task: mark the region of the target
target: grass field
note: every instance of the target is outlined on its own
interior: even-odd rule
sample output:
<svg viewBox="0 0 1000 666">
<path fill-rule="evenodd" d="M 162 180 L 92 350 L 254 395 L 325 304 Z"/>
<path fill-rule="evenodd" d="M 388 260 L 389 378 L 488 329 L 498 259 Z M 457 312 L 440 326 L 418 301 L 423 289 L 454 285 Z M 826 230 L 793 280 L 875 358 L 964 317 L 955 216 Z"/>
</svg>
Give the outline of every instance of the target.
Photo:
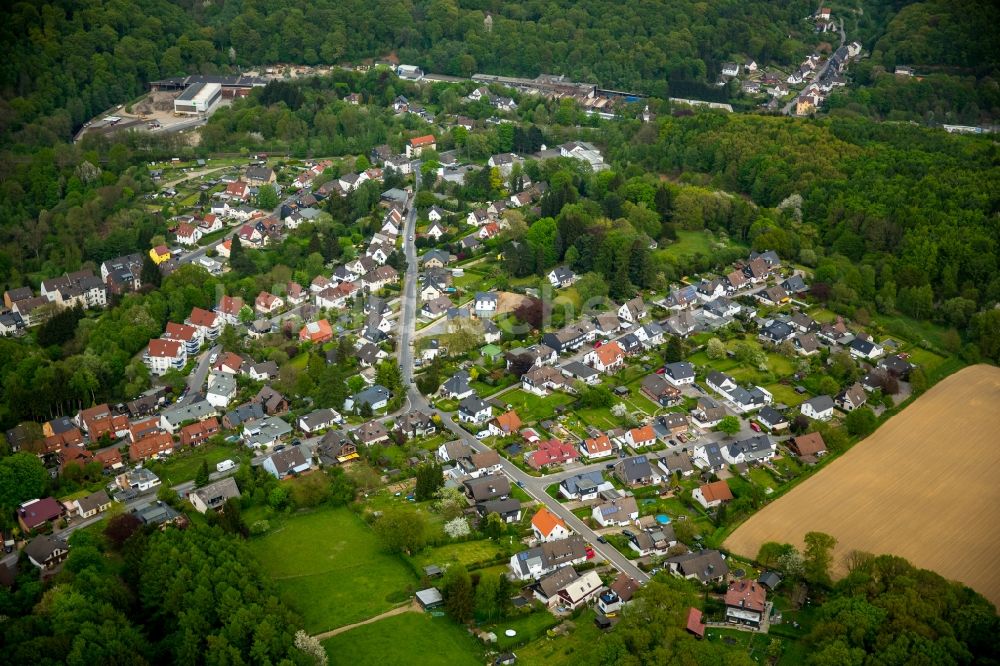
<svg viewBox="0 0 1000 666">
<path fill-rule="evenodd" d="M 538 420 L 552 418 L 555 407 L 568 405 L 575 401 L 575 397 L 565 393 L 555 392 L 547 396 L 542 397 L 524 391 L 520 389 L 515 389 L 504 394 L 502 400 L 511 405 L 517 412 L 523 423 L 532 423 Z"/>
<path fill-rule="evenodd" d="M 412 559 L 419 568 L 432 564 L 444 567 L 456 563 L 468 566 L 493 560 L 498 557 L 502 550 L 496 542 L 484 539 L 450 544 L 434 548 L 428 548 L 415 555 Z"/>
<path fill-rule="evenodd" d="M 518 662 L 526 664 L 544 664 L 548 666 L 575 666 L 596 662 L 596 649 L 603 632 L 594 625 L 595 612 L 589 608 L 580 617 L 573 621 L 574 629 L 568 633 L 554 638 L 541 638 L 517 650 Z"/>
<path fill-rule="evenodd" d="M 435 617 L 422 613 L 404 613 L 355 628 L 323 641 L 332 664 L 349 664 L 353 666 L 386 666 L 418 663 L 424 666 L 477 666 L 483 663 L 479 644 L 462 628 L 446 617 Z"/>
<path fill-rule="evenodd" d="M 878 554 L 894 554 L 976 589 L 994 603 L 1000 603 L 1000 569 L 996 565 L 996 554 L 1000 548 L 1000 488 L 994 479 L 1000 456 L 996 433 L 1000 430 L 1000 368 L 977 364 L 943 380 L 842 457 L 752 517 L 728 538 L 724 545 L 735 553 L 754 556 L 764 541 L 789 542 L 800 546 L 807 531 L 827 532 L 839 540 L 834 554 L 836 573 L 844 573 L 843 557 L 855 549 Z"/>
<path fill-rule="evenodd" d="M 295 515 L 278 522 L 267 536 L 250 540 L 250 547 L 271 579 L 275 580 L 287 603 L 303 617 L 306 631 L 315 634 L 372 617 L 392 608 L 395 603 L 405 600 L 407 592 L 416 584 L 416 577 L 401 559 L 384 552 L 375 535 L 360 518 L 344 507 Z"/>
<path fill-rule="evenodd" d="M 154 461 L 145 465 L 159 477 L 164 484 L 175 485 L 195 479 L 203 461 L 207 461 L 210 472 L 216 472 L 215 465 L 223 460 L 231 459 L 238 463 L 247 458 L 248 454 L 245 447 L 238 448 L 234 446 L 215 446 L 207 444 L 194 449 L 188 449 L 170 456 L 162 461 Z"/>
</svg>

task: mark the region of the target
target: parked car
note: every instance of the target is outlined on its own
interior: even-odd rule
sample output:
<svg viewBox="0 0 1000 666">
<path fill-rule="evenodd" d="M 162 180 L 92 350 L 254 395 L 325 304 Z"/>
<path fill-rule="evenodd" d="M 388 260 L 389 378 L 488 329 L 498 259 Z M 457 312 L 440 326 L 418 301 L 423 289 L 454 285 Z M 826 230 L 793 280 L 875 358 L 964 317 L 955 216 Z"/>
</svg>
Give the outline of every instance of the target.
<svg viewBox="0 0 1000 666">
<path fill-rule="evenodd" d="M 750 425 L 751 429 L 756 432 L 760 433 L 761 431 L 761 427 L 755 422 L 751 422 Z"/>
<path fill-rule="evenodd" d="M 602 535 L 599 535 L 597 540 L 598 542 L 603 544 L 607 544 L 608 542 L 606 537 Z"/>
</svg>

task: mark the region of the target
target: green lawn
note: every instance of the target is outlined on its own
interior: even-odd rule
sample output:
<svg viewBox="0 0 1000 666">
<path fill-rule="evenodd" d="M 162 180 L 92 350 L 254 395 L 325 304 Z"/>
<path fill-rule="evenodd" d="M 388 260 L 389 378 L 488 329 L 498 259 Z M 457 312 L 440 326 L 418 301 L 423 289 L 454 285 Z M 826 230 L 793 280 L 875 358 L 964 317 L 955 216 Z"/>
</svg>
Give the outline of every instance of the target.
<svg viewBox="0 0 1000 666">
<path fill-rule="evenodd" d="M 479 666 L 482 662 L 482 651 L 475 639 L 462 628 L 446 617 L 436 617 L 422 613 L 405 613 L 362 626 L 323 641 L 332 664 L 349 664 L 353 666 L 384 666 L 419 663 L 423 666 Z"/>
<path fill-rule="evenodd" d="M 709 231 L 688 231 L 678 230 L 677 235 L 677 240 L 663 246 L 655 252 L 662 256 L 689 256 L 698 253 L 711 256 L 714 245 L 719 244 L 717 237 Z"/>
<path fill-rule="evenodd" d="M 268 534 L 250 541 L 250 547 L 271 579 L 275 580 L 287 603 L 303 617 L 307 632 L 314 634 L 369 618 L 389 610 L 397 603 L 405 600 L 416 584 L 416 577 L 400 558 L 384 552 L 375 535 L 360 518 L 344 507 L 295 515 L 277 522 Z"/>
<path fill-rule="evenodd" d="M 581 616 L 573 621 L 574 629 L 566 634 L 554 638 L 542 637 L 516 651 L 519 663 L 530 664 L 544 664 L 548 666 L 577 666 L 584 664 L 597 662 L 595 651 L 603 634 L 594 624 L 595 612 L 588 608 Z"/>
<path fill-rule="evenodd" d="M 443 567 L 452 564 L 459 563 L 469 567 L 475 564 L 491 561 L 497 558 L 503 551 L 500 545 L 491 540 L 483 539 L 484 540 L 471 541 L 449 544 L 434 548 L 428 548 L 415 555 L 412 559 L 419 569 L 431 564 Z"/>
<path fill-rule="evenodd" d="M 547 396 L 542 397 L 524 391 L 519 388 L 508 392 L 503 395 L 502 400 L 513 407 L 517 412 L 523 423 L 531 423 L 541 420 L 549 419 L 555 417 L 555 407 L 569 405 L 575 401 L 575 397 L 565 393 L 555 392 Z"/>
<path fill-rule="evenodd" d="M 496 647 L 501 650 L 512 648 L 544 636 L 548 629 L 558 624 L 559 620 L 547 610 L 539 610 L 530 614 L 514 617 L 483 628 L 493 632 L 497 635 Z M 510 638 L 504 634 L 508 629 L 513 629 L 517 634 Z"/>
<path fill-rule="evenodd" d="M 810 397 L 808 393 L 804 394 L 799 394 L 795 392 L 793 385 L 788 385 L 777 383 L 769 384 L 764 387 L 772 394 L 775 403 L 782 403 L 790 407 L 796 406 Z"/>
<path fill-rule="evenodd" d="M 223 460 L 231 459 L 238 463 L 248 458 L 247 450 L 239 445 L 233 445 L 215 446 L 207 444 L 196 448 L 184 450 L 161 461 L 150 461 L 146 466 L 158 476 L 164 485 L 174 485 L 195 479 L 203 461 L 207 461 L 210 472 L 216 472 L 215 465 Z"/>
</svg>

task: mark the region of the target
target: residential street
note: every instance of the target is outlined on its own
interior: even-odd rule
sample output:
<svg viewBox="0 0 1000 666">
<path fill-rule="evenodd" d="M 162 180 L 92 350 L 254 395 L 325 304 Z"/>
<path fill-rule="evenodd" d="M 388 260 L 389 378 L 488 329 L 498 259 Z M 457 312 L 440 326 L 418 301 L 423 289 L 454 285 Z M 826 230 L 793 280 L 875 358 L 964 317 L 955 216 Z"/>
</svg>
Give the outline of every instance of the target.
<svg viewBox="0 0 1000 666">
<path fill-rule="evenodd" d="M 430 415 L 438 414 L 446 428 L 476 451 L 482 452 L 490 449 L 455 422 L 450 415 L 434 408 L 412 383 L 413 371 L 413 353 L 412 342 L 416 318 L 417 266 L 416 246 L 411 239 L 415 237 L 416 211 L 411 198 L 411 207 L 406 218 L 404 234 L 404 244 L 407 267 L 404 280 L 401 323 L 399 334 L 399 362 L 404 384 L 408 386 L 407 397 L 412 408 L 421 410 Z M 610 563 L 616 568 L 642 583 L 649 581 L 649 576 L 611 545 L 598 542 L 598 535 L 557 500 L 546 494 L 545 487 L 560 480 L 549 477 L 533 477 L 503 458 L 503 471 L 531 497 L 549 508 L 587 541 L 599 556 Z M 594 463 L 593 468 L 603 467 L 604 463 Z"/>
</svg>

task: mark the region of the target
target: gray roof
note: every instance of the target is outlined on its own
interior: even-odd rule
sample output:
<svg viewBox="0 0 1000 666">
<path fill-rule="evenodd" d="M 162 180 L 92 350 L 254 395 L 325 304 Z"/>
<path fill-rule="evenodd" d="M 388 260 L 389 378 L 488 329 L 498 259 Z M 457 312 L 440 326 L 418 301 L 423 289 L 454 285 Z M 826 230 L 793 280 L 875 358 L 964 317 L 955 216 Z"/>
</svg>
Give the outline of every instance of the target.
<svg viewBox="0 0 1000 666">
<path fill-rule="evenodd" d="M 209 484 L 192 492 L 191 494 L 198 496 L 203 503 L 210 508 L 215 508 L 224 503 L 231 498 L 237 498 L 241 496 L 237 485 L 235 481 L 232 477 L 227 477 Z"/>
<path fill-rule="evenodd" d="M 668 559 L 668 563 L 676 564 L 679 570 L 686 576 L 694 575 L 703 582 L 725 576 L 729 570 L 728 566 L 719 551 L 713 550 L 705 550 L 698 552 L 691 552 Z"/>
<path fill-rule="evenodd" d="M 757 419 L 768 426 L 774 426 L 783 423 L 787 423 L 787 418 L 780 412 L 770 406 L 765 406 L 757 413 Z"/>
<path fill-rule="evenodd" d="M 821 395 L 809 399 L 802 404 L 809 404 L 815 412 L 820 412 L 825 411 L 834 407 L 834 400 L 828 395 Z"/>
<path fill-rule="evenodd" d="M 627 482 L 632 482 L 650 477 L 653 472 L 646 456 L 634 456 L 636 457 L 627 458 L 616 463 L 616 472 Z"/>
<path fill-rule="evenodd" d="M 110 499 L 104 490 L 100 490 L 85 497 L 78 500 L 77 502 L 81 510 L 85 513 L 100 509 L 101 506 L 104 506 L 110 503 Z"/>
<path fill-rule="evenodd" d="M 594 470 L 594 471 L 583 473 L 564 479 L 562 483 L 568 493 L 575 495 L 587 492 L 593 492 L 601 484 L 605 482 L 602 474 L 600 470 Z"/>
<path fill-rule="evenodd" d="M 171 408 L 161 412 L 161 417 L 165 418 L 168 422 L 175 425 L 190 420 L 196 420 L 216 413 L 216 409 L 205 400 L 199 400 L 184 406 Z"/>
<path fill-rule="evenodd" d="M 305 455 L 301 446 L 293 446 L 271 454 L 270 459 L 272 463 L 281 476 L 296 468 L 309 463 L 310 459 Z"/>
<path fill-rule="evenodd" d="M 513 497 L 509 497 L 505 499 L 499 499 L 489 500 L 477 503 L 476 508 L 484 517 L 490 513 L 496 513 L 501 516 L 518 512 L 521 508 L 521 504 L 519 500 Z"/>
<path fill-rule="evenodd" d="M 469 415 L 474 415 L 486 409 L 488 405 L 475 395 L 470 395 L 463 399 L 459 404 L 459 411 Z"/>
</svg>

